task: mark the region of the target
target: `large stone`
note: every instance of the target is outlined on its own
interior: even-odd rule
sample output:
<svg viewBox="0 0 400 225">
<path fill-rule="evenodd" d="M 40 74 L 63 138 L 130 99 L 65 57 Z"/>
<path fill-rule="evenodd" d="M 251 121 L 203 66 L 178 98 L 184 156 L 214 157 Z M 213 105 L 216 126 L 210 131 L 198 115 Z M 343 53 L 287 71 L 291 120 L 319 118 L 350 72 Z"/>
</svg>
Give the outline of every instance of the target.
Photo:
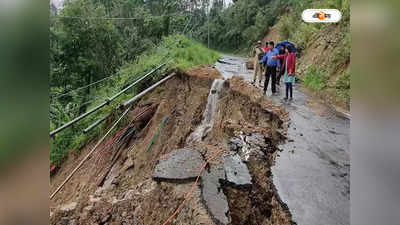
<svg viewBox="0 0 400 225">
<path fill-rule="evenodd" d="M 195 179 L 198 175 L 200 169 L 204 161 L 202 156 L 197 149 L 191 148 L 183 148 L 185 149 L 180 149 L 172 151 L 168 156 L 167 159 L 163 159 L 158 162 L 154 171 L 153 175 L 153 179 L 160 181 L 170 181 L 189 180 Z"/>
<path fill-rule="evenodd" d="M 247 187 L 252 185 L 251 180 L 251 175 L 250 175 L 247 167 L 242 161 L 239 155 L 237 154 L 233 154 L 235 155 L 224 155 L 224 168 L 226 176 L 226 179 L 229 183 L 239 187 Z"/>
<path fill-rule="evenodd" d="M 202 176 L 202 196 L 207 209 L 214 220 L 216 220 L 217 224 L 229 224 L 231 220 L 229 214 L 228 215 L 229 208 L 228 204 L 227 199 L 222 189 L 220 180 L 225 180 L 225 173 L 223 168 L 217 168 L 211 167 L 210 172 L 205 171 Z"/>
</svg>

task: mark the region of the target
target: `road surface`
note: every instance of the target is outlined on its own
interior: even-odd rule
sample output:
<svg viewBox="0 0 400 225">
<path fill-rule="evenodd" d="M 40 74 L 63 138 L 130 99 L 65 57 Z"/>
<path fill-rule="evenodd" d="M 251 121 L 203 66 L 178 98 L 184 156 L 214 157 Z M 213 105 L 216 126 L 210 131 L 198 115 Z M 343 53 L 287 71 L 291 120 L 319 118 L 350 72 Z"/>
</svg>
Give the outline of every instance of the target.
<svg viewBox="0 0 400 225">
<path fill-rule="evenodd" d="M 284 150 L 278 156 L 272 170 L 274 183 L 281 199 L 288 207 L 294 221 L 299 225 L 350 225 L 350 185 L 349 181 L 350 167 L 349 147 L 350 143 L 350 121 L 340 116 L 333 111 L 325 112 L 323 116 L 317 114 L 319 107 L 310 107 L 310 97 L 300 90 L 299 85 L 295 84 L 293 92 L 294 102 L 283 102 L 284 88 L 282 83 L 279 96 L 271 96 L 271 90 L 269 86 L 267 96 L 278 104 L 282 104 L 289 113 L 291 123 L 288 132 L 288 141 L 279 147 Z M 248 82 L 252 82 L 253 70 L 247 70 L 245 66 L 246 58 L 224 55 L 220 62 L 216 63 L 216 67 L 226 79 L 239 74 Z"/>
</svg>

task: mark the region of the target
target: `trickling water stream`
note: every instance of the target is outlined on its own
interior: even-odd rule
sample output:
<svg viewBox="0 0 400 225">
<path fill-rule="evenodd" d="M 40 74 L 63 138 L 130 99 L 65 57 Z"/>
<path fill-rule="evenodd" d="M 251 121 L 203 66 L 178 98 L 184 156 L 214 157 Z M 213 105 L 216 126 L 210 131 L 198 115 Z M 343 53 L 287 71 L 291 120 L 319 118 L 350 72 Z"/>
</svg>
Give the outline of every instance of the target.
<svg viewBox="0 0 400 225">
<path fill-rule="evenodd" d="M 215 119 L 215 115 L 217 111 L 218 107 L 218 101 L 221 90 L 225 81 L 221 79 L 215 79 L 213 82 L 212 86 L 209 93 L 206 108 L 203 114 L 203 119 L 201 123 L 195 130 L 188 138 L 187 140 L 187 144 L 192 144 L 200 141 L 212 130 L 214 123 Z"/>
</svg>

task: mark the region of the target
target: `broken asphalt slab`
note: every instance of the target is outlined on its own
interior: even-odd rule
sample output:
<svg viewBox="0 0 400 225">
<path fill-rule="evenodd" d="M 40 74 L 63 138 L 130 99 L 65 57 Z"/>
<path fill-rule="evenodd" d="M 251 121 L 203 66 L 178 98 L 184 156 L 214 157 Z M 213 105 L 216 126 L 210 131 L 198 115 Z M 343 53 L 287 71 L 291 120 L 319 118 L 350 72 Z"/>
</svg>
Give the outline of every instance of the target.
<svg viewBox="0 0 400 225">
<path fill-rule="evenodd" d="M 168 156 L 168 158 L 160 160 L 156 166 L 153 175 L 153 179 L 159 181 L 167 181 L 190 180 L 194 180 L 198 176 L 199 170 L 205 162 L 202 156 L 197 149 L 193 148 L 185 148 L 172 151 Z"/>
<path fill-rule="evenodd" d="M 220 224 L 229 224 L 231 220 L 229 214 L 228 215 L 229 209 L 227 198 L 223 192 L 221 186 L 221 180 L 225 180 L 225 173 L 223 168 L 217 168 L 211 167 L 209 172 L 205 171 L 202 176 L 202 197 L 207 209 L 211 215 L 214 220 Z"/>
<path fill-rule="evenodd" d="M 219 168 L 212 166 L 210 166 L 208 170 L 204 171 L 201 177 L 201 181 L 202 199 L 207 209 L 214 221 L 218 224 L 229 224 L 231 220 L 229 213 L 229 207 L 227 199 L 223 191 L 223 185 L 228 185 L 237 188 L 250 188 L 252 184 L 251 181 L 251 176 L 246 164 L 243 163 L 240 156 L 236 153 L 233 155 L 223 155 L 223 167 Z M 180 183 L 182 182 L 195 180 L 198 176 L 199 170 L 205 162 L 202 156 L 196 148 L 185 148 L 172 151 L 167 158 L 159 161 L 154 171 L 153 176 L 154 180 Z"/>
<path fill-rule="evenodd" d="M 251 177 L 247 167 L 242 161 L 239 155 L 237 154 L 233 154 L 235 155 L 224 155 L 224 168 L 226 176 L 226 181 L 236 187 L 249 187 L 252 185 L 251 181 Z"/>
</svg>

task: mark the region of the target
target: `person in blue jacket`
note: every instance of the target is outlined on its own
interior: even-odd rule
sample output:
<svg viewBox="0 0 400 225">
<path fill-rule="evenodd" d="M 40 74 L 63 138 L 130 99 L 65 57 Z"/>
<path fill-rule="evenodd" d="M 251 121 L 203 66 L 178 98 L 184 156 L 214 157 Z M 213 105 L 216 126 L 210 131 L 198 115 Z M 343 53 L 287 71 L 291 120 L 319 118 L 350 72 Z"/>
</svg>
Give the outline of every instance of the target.
<svg viewBox="0 0 400 225">
<path fill-rule="evenodd" d="M 266 69 L 265 72 L 264 92 L 264 96 L 266 94 L 270 78 L 272 79 L 271 84 L 272 94 L 276 96 L 276 74 L 277 68 L 279 65 L 279 60 L 272 57 L 279 55 L 279 51 L 278 50 L 274 48 L 274 43 L 272 40 L 269 44 L 269 47 L 271 50 L 267 52 L 261 60 L 260 63 L 262 63 Z"/>
</svg>

